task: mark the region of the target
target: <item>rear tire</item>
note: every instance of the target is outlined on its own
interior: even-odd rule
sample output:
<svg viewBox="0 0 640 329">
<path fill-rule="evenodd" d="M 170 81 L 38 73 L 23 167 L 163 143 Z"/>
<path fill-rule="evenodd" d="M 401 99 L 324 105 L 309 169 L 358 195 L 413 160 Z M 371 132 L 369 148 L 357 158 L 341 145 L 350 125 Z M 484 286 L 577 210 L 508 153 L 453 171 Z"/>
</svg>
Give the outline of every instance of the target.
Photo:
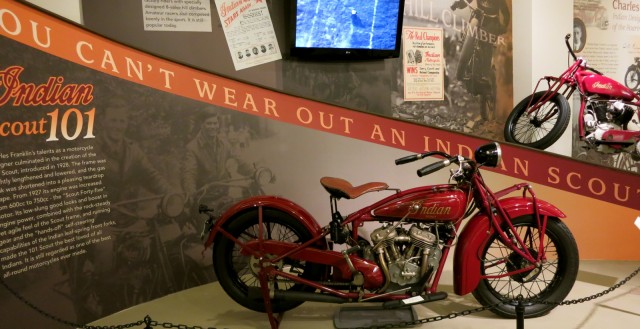
<svg viewBox="0 0 640 329">
<path fill-rule="evenodd" d="M 525 307 L 525 317 L 529 318 L 542 316 L 548 313 L 569 294 L 575 282 L 579 266 L 579 257 L 577 245 L 573 236 L 565 224 L 556 218 L 549 217 L 544 236 L 544 247 L 546 260 L 539 268 L 502 278 L 489 278 L 481 280 L 473 295 L 482 305 L 487 306 L 507 302 L 489 310 L 503 317 L 516 318 L 516 305 L 515 300 L 522 294 Z M 496 275 L 526 267 L 529 263 L 505 245 L 500 239 L 497 233 L 494 233 L 482 254 L 481 275 Z M 539 245 L 539 231 L 537 227 L 537 222 L 533 216 L 528 215 L 513 219 L 512 224 L 530 252 L 535 255 Z M 554 303 L 546 304 L 534 303 L 532 300 L 548 301 Z"/>
<path fill-rule="evenodd" d="M 570 107 L 565 97 L 560 94 L 555 94 L 535 111 L 528 113 L 530 108 L 539 103 L 548 91 L 539 91 L 527 97 L 518 103 L 510 114 L 505 124 L 504 133 L 504 137 L 506 141 L 538 149 L 545 149 L 554 144 L 562 135 L 568 126 L 570 119 Z"/>
<path fill-rule="evenodd" d="M 249 288 L 260 288 L 260 284 L 255 268 L 257 260 L 253 257 L 241 254 L 241 248 L 228 238 L 220 233 L 214 242 L 213 253 L 213 266 L 220 285 L 231 298 L 244 307 L 259 312 L 266 312 L 264 301 L 259 293 L 259 297 L 249 297 Z M 279 241 L 302 243 L 312 238 L 312 234 L 297 220 L 287 213 L 272 209 L 263 209 L 263 238 Z M 259 234 L 258 215 L 257 209 L 253 209 L 231 219 L 226 227 L 226 231 L 238 240 L 245 242 L 257 239 Z M 305 262 L 286 259 L 281 264 L 281 269 L 309 280 L 317 280 L 323 272 L 325 266 Z M 275 299 L 271 299 L 272 312 L 279 313 L 295 308 L 304 302 L 297 301 L 286 301 Z M 311 287 L 290 282 L 275 281 L 275 288 L 280 290 L 313 291 Z"/>
</svg>

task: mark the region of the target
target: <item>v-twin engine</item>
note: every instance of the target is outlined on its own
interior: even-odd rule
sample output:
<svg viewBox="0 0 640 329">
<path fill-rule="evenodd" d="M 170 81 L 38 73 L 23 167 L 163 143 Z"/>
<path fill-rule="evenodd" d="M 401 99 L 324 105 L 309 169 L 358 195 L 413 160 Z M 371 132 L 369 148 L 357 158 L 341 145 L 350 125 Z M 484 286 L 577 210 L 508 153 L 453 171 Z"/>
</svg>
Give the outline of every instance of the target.
<svg viewBox="0 0 640 329">
<path fill-rule="evenodd" d="M 620 101 L 616 101 L 592 99 L 588 104 L 583 117 L 584 126 L 586 131 L 586 139 L 588 143 L 597 147 L 600 152 L 607 153 L 617 152 L 620 148 L 613 149 L 609 147 L 610 141 L 608 136 L 619 134 L 621 135 L 629 128 L 629 124 L 632 120 L 635 112 L 634 108 Z M 624 151 L 637 154 L 640 154 L 640 146 L 637 142 L 629 141 L 623 141 L 617 146 L 624 146 Z M 638 124 L 634 119 L 633 123 Z"/>
<path fill-rule="evenodd" d="M 381 227 L 373 231 L 370 237 L 374 245 L 373 250 L 377 257 L 377 261 L 387 278 L 387 283 L 391 282 L 401 286 L 410 285 L 420 282 L 428 283 L 433 272 L 438 266 L 442 253 L 439 247 L 437 235 L 431 230 L 435 230 L 435 225 L 429 226 L 416 224 L 407 229 L 390 225 Z"/>
</svg>

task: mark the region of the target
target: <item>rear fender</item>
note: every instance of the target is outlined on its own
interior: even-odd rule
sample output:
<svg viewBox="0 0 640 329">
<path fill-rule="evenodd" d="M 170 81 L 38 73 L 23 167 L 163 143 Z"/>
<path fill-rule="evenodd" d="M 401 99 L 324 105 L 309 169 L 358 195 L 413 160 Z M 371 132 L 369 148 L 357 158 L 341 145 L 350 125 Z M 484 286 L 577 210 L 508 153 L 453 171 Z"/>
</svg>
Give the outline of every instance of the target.
<svg viewBox="0 0 640 329">
<path fill-rule="evenodd" d="M 488 217 L 485 213 L 479 213 L 471 218 L 460 234 L 454 255 L 454 292 L 459 295 L 465 295 L 475 290 L 480 280 L 481 254 L 491 236 L 495 231 Z M 515 218 L 526 215 L 534 214 L 533 200 L 531 198 L 515 197 L 511 197 L 500 200 L 501 204 L 510 218 Z M 566 215 L 556 207 L 545 201 L 538 199 L 537 203 L 540 215 L 565 219 Z M 503 219 L 499 218 L 499 223 L 502 224 Z"/>
<path fill-rule="evenodd" d="M 255 196 L 241 201 L 237 203 L 224 212 L 216 221 L 209 234 L 205 244 L 205 248 L 211 247 L 216 237 L 220 232 L 225 227 L 227 223 L 238 215 L 254 209 L 267 208 L 276 209 L 286 213 L 301 222 L 314 237 L 322 234 L 322 229 L 317 222 L 305 209 L 293 202 L 284 198 L 272 196 Z M 326 241 L 322 240 L 325 248 L 326 246 Z"/>
</svg>

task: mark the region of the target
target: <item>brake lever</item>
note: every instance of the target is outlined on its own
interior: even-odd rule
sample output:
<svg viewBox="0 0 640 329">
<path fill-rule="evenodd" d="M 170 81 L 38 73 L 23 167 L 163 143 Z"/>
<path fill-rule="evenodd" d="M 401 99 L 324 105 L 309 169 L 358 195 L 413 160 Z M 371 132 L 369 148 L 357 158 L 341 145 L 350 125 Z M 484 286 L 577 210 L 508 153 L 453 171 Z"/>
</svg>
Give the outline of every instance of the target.
<svg viewBox="0 0 640 329">
<path fill-rule="evenodd" d="M 466 163 L 466 161 L 463 156 L 458 155 L 457 158 L 458 168 L 454 170 L 455 169 L 450 169 L 451 177 L 457 180 L 456 178 L 464 175 L 463 165 L 467 164 Z"/>
</svg>

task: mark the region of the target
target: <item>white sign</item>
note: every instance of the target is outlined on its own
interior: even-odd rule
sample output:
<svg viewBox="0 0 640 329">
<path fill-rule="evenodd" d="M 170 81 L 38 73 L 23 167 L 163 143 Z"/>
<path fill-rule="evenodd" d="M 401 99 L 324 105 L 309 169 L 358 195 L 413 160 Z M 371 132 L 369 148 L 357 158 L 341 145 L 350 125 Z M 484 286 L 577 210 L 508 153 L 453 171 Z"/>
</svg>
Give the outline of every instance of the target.
<svg viewBox="0 0 640 329">
<path fill-rule="evenodd" d="M 144 31 L 179 31 L 208 32 L 212 32 L 211 17 L 211 6 L 209 0 L 142 0 L 142 4 L 144 27 Z"/>
<path fill-rule="evenodd" d="M 640 216 L 638 217 L 637 218 L 634 224 L 635 224 L 636 228 L 637 226 L 639 230 L 640 228 Z"/>
<path fill-rule="evenodd" d="M 215 0 L 217 9 L 234 65 L 236 70 L 240 70 L 246 68 L 273 61 L 278 60 L 282 58 L 266 2 L 263 0 Z"/>
<path fill-rule="evenodd" d="M 403 43 L 404 95 L 404 100 L 409 101 L 444 100 L 444 69 L 443 28 L 428 28 L 408 27 L 403 29 Z"/>
</svg>

